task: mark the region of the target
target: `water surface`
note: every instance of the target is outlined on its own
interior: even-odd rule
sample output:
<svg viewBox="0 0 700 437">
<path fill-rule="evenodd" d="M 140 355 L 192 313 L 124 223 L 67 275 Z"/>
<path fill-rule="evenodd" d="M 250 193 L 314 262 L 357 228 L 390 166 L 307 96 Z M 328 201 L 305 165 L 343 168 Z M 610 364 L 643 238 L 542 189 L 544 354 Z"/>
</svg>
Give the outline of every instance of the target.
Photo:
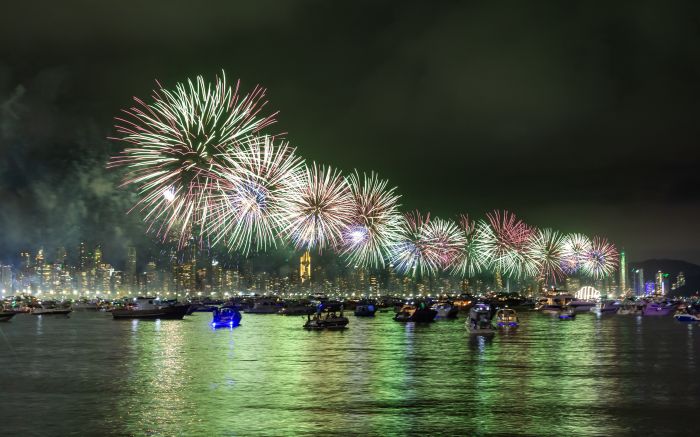
<svg viewBox="0 0 700 437">
<path fill-rule="evenodd" d="M 462 320 L 437 322 L 427 326 L 396 323 L 387 312 L 372 319 L 350 317 L 349 329 L 342 332 L 306 332 L 301 317 L 245 314 L 240 328 L 211 330 L 209 313 L 200 313 L 180 321 L 115 321 L 106 313 L 75 312 L 69 317 L 19 315 L 0 326 L 0 374 L 3 396 L 0 407 L 4 435 L 328 435 L 500 434 L 556 435 L 689 434 L 700 408 L 700 385 L 697 362 L 700 345 L 700 326 L 680 324 L 671 318 L 581 315 L 574 321 L 564 322 L 542 314 L 521 312 L 522 327 L 515 333 L 487 339 L 468 335 Z"/>
</svg>

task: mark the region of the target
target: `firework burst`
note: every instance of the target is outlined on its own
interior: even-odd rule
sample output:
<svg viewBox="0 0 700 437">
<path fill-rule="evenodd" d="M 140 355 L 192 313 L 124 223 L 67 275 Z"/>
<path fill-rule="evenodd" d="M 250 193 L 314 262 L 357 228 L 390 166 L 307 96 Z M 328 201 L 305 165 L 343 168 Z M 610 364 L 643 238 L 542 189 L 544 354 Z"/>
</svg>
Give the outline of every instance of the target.
<svg viewBox="0 0 700 437">
<path fill-rule="evenodd" d="M 306 167 L 299 188 L 293 191 L 287 198 L 284 206 L 287 223 L 283 233 L 294 245 L 298 249 L 312 249 L 337 248 L 341 245 L 344 233 L 353 221 L 353 213 L 354 203 L 350 188 L 340 172 L 329 167 L 317 166 L 315 162 L 312 167 Z"/>
<path fill-rule="evenodd" d="M 527 245 L 527 252 L 530 258 L 536 263 L 538 271 L 538 276 L 546 281 L 551 280 L 555 282 L 562 279 L 564 275 L 561 265 L 562 264 L 563 242 L 564 239 L 560 233 L 551 229 L 537 229 L 533 233 Z"/>
<path fill-rule="evenodd" d="M 212 197 L 212 219 L 208 221 L 207 233 L 213 236 L 213 243 L 224 241 L 230 251 L 239 251 L 246 255 L 252 249 L 263 250 L 270 246 L 276 246 L 278 234 L 284 228 L 286 213 L 284 206 L 290 197 L 301 185 L 303 162 L 286 143 L 275 144 L 270 136 L 256 137 L 251 136 L 240 142 L 238 147 L 225 156 L 226 165 L 218 193 Z"/>
<path fill-rule="evenodd" d="M 578 233 L 574 233 L 572 234 L 567 234 L 562 240 L 561 263 L 561 267 L 563 272 L 570 275 L 578 273 L 581 269 L 587 255 L 591 251 L 592 245 L 591 240 L 585 235 Z"/>
<path fill-rule="evenodd" d="M 486 267 L 481 253 L 477 248 L 475 236 L 476 232 L 476 223 L 469 219 L 468 215 L 463 215 L 459 217 L 459 226 L 462 235 L 460 240 L 463 244 L 461 250 L 452 267 L 452 272 L 464 277 L 472 277 L 480 273 Z"/>
<path fill-rule="evenodd" d="M 349 226 L 343 231 L 342 249 L 349 264 L 364 267 L 384 267 L 385 259 L 389 257 L 391 244 L 397 240 L 403 218 L 398 209 L 399 195 L 395 194 L 395 188 L 387 189 L 388 180 L 380 180 L 375 173 L 362 178 L 357 172 L 350 175 L 347 180 L 353 200 L 352 219 Z"/>
<path fill-rule="evenodd" d="M 476 241 L 476 249 L 480 254 L 485 263 L 494 271 L 510 277 L 533 276 L 537 273 L 537 266 L 527 253 L 526 247 L 533 233 L 533 229 L 508 211 L 496 211 L 487 214 L 487 221 L 481 221 L 477 224 L 475 237 Z"/>
<path fill-rule="evenodd" d="M 586 275 L 596 279 L 600 279 L 610 275 L 614 272 L 618 264 L 618 252 L 614 245 L 608 242 L 606 238 L 594 237 L 592 240 L 590 249 L 585 255 L 582 265 L 582 270 Z"/>
<path fill-rule="evenodd" d="M 153 91 L 151 104 L 134 97 L 135 106 L 123 111 L 124 115 L 117 119 L 116 131 L 120 135 L 115 139 L 130 144 L 121 154 L 111 159 L 109 167 L 126 167 L 127 173 L 122 185 L 136 185 L 140 199 L 135 206 L 145 212 L 144 220 L 149 223 L 149 230 L 155 229 L 157 234 L 164 238 L 171 233 L 178 234 L 181 245 L 188 240 L 195 227 L 202 232 L 210 211 L 212 194 L 216 194 L 225 156 L 240 138 L 257 132 L 274 122 L 274 114 L 263 116 L 259 113 L 265 105 L 263 88 L 255 87 L 248 95 L 240 96 L 237 82 L 235 88 L 230 87 L 223 76 L 216 78 L 214 85 L 206 83 L 201 76 L 184 84 L 178 83 L 173 91 L 160 87 Z"/>
</svg>

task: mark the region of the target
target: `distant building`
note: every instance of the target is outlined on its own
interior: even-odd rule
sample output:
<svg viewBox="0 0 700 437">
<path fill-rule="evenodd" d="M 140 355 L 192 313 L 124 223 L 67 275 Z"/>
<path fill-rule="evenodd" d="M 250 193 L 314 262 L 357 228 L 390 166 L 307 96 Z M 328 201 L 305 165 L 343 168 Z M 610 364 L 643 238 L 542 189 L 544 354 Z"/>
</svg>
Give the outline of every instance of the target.
<svg viewBox="0 0 700 437">
<path fill-rule="evenodd" d="M 634 276 L 634 290 L 636 296 L 642 296 L 645 294 L 644 271 L 642 268 L 634 270 L 635 275 Z"/>
<path fill-rule="evenodd" d="M 624 295 L 628 291 L 627 284 L 627 274 L 626 257 L 624 249 L 620 252 L 620 261 L 619 272 L 620 276 L 619 281 L 619 294 Z"/>
<path fill-rule="evenodd" d="M 300 266 L 299 275 L 301 283 L 305 283 L 311 279 L 311 258 L 308 249 L 300 258 Z"/>
</svg>

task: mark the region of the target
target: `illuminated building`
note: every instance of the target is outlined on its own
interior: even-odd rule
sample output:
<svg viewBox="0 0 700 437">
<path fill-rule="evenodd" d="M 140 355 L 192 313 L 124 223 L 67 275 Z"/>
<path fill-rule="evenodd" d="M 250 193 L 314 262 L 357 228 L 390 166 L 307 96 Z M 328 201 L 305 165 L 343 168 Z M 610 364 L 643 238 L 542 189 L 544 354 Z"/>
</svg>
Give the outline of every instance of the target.
<svg viewBox="0 0 700 437">
<path fill-rule="evenodd" d="M 669 273 L 664 273 L 661 271 L 657 271 L 655 278 L 655 291 L 654 289 L 656 295 L 663 296 L 667 294 L 670 290 L 669 277 Z"/>
<path fill-rule="evenodd" d="M 11 266 L 7 265 L 8 266 L 0 266 L 0 288 L 3 293 L 12 293 L 12 270 Z"/>
<path fill-rule="evenodd" d="M 642 268 L 634 270 L 634 287 L 635 295 L 639 296 L 643 296 L 645 294 L 644 271 Z"/>
<path fill-rule="evenodd" d="M 311 258 L 308 249 L 300 258 L 300 279 L 302 284 L 306 282 L 311 280 Z"/>
<path fill-rule="evenodd" d="M 626 257 L 624 249 L 620 253 L 620 260 L 619 271 L 620 275 L 619 282 L 619 289 L 620 295 L 624 295 L 627 291 L 627 276 Z"/>
</svg>

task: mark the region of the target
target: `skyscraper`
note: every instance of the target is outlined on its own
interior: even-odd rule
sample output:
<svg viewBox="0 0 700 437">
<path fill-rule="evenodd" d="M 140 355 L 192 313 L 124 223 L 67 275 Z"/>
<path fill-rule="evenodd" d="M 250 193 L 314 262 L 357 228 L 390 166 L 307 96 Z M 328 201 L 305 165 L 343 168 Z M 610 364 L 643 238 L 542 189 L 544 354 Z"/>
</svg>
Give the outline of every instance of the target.
<svg viewBox="0 0 700 437">
<path fill-rule="evenodd" d="M 127 256 L 125 268 L 124 272 L 125 276 L 126 288 L 131 292 L 135 291 L 136 285 L 136 248 L 133 246 L 129 246 L 127 249 Z"/>
<path fill-rule="evenodd" d="M 310 281 L 311 277 L 311 258 L 308 249 L 300 258 L 300 279 L 302 284 L 308 281 Z"/>
<path fill-rule="evenodd" d="M 624 295 L 627 291 L 627 274 L 626 257 L 624 249 L 620 253 L 620 262 L 619 271 L 620 275 L 619 282 L 619 294 Z"/>
</svg>

